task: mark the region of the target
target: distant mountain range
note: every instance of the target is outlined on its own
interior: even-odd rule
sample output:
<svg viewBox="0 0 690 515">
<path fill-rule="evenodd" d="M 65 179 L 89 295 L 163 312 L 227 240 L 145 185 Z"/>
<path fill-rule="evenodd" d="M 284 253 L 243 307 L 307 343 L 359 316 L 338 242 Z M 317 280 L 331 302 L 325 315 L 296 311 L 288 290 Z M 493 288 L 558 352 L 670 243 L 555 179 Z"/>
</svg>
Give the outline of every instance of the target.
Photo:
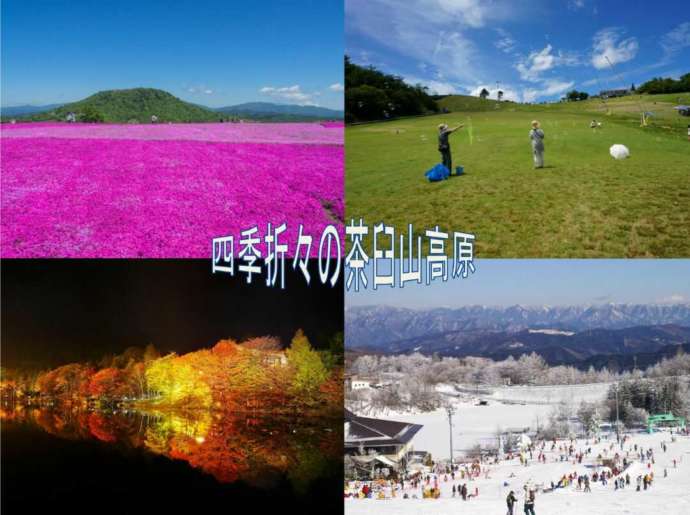
<svg viewBox="0 0 690 515">
<path fill-rule="evenodd" d="M 106 122 L 131 122 L 148 123 L 153 115 L 157 116 L 160 122 L 196 122 L 217 121 L 221 118 L 236 117 L 253 120 L 266 121 L 310 121 L 343 119 L 343 112 L 315 106 L 304 106 L 255 102 L 217 108 L 212 108 L 184 101 L 163 90 L 147 88 L 134 88 L 134 89 L 102 91 L 82 100 L 65 104 L 55 104 L 40 106 L 26 106 L 1 107 L 0 112 L 3 119 L 13 117 L 37 121 L 46 120 L 64 120 L 68 113 L 73 112 L 79 116 L 86 112 L 96 112 L 101 114 Z"/>
<path fill-rule="evenodd" d="M 580 367 L 608 365 L 617 368 L 631 368 L 637 360 L 637 366 L 645 366 L 674 353 L 680 348 L 690 351 L 690 304 L 673 305 L 607 305 L 583 307 L 532 307 L 516 306 L 501 308 L 475 306 L 452 309 L 436 309 L 421 311 L 380 306 L 349 308 L 346 312 L 345 332 L 347 349 L 380 353 L 406 353 L 417 352 L 450 356 L 481 356 L 498 360 L 536 352 L 551 364 L 571 364 Z"/>
<path fill-rule="evenodd" d="M 48 105 L 40 105 L 42 106 L 28 105 L 14 106 L 0 107 L 0 113 L 3 117 L 20 116 L 54 110 L 63 104 L 50 104 Z"/>
<path fill-rule="evenodd" d="M 329 119 L 342 119 L 344 115 L 343 111 L 334 110 L 322 107 L 305 105 L 279 104 L 264 102 L 250 102 L 241 104 L 212 109 L 219 112 L 252 118 L 273 117 L 280 117 L 280 116 L 300 118 Z"/>
</svg>

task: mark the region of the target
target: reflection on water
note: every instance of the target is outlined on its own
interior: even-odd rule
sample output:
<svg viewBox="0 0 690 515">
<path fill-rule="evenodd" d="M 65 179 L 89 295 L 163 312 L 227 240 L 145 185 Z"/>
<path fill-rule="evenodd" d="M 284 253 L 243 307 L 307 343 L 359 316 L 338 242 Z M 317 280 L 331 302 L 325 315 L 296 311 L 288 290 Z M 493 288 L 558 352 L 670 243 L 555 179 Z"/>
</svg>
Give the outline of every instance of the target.
<svg viewBox="0 0 690 515">
<path fill-rule="evenodd" d="M 44 431 L 65 440 L 97 440 L 125 448 L 137 448 L 175 460 L 182 460 L 195 469 L 211 475 L 219 483 L 243 482 L 254 487 L 270 489 L 287 478 L 296 497 L 306 495 L 311 483 L 342 469 L 342 423 L 336 420 L 320 419 L 307 417 L 297 418 L 245 414 L 237 415 L 205 411 L 144 413 L 130 410 L 100 410 L 17 407 L 0 410 L 3 429 L 20 429 L 27 425 L 38 426 Z"/>
</svg>

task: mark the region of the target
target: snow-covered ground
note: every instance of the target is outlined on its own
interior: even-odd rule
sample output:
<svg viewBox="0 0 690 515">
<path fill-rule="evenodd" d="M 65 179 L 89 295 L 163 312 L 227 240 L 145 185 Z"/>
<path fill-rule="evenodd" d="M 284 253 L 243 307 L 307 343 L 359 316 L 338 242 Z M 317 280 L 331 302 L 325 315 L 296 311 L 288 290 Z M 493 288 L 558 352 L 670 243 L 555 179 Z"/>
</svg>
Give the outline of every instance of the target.
<svg viewBox="0 0 690 515">
<path fill-rule="evenodd" d="M 538 492 L 536 496 L 535 512 L 540 515 L 617 515 L 626 514 L 690 515 L 690 437 L 678 435 L 673 443 L 669 433 L 662 432 L 653 434 L 633 433 L 624 447 L 627 452 L 634 445 L 654 449 L 655 463 L 649 470 L 646 463 L 635 462 L 625 471 L 631 475 L 631 485 L 622 490 L 615 491 L 612 480 L 605 487 L 599 483 L 593 484 L 591 494 L 576 490 L 574 485 L 547 493 Z M 524 487 L 525 483 L 550 485 L 565 474 L 578 473 L 592 473 L 597 455 L 606 449 L 609 457 L 618 449 L 608 450 L 612 441 L 606 441 L 592 446 L 593 452 L 579 465 L 571 461 L 559 462 L 557 453 L 551 453 L 547 444 L 547 462 L 543 464 L 533 462 L 524 467 L 516 459 L 489 466 L 488 478 L 482 473 L 480 478 L 470 481 L 440 477 L 441 496 L 437 499 L 401 499 L 402 494 L 421 496 L 421 488 L 408 488 L 390 500 L 345 498 L 345 513 L 349 515 L 438 514 L 502 514 L 506 512 L 505 498 L 510 490 L 514 490 L 519 500 L 514 513 L 523 514 Z M 466 501 L 451 495 L 452 486 L 467 482 L 469 491 L 479 490 L 479 496 Z M 635 491 L 636 475 L 654 471 L 654 481 L 649 490 Z M 574 450 L 585 449 L 592 444 L 579 439 Z M 661 441 L 667 442 L 667 452 L 662 452 Z M 677 469 L 673 465 L 673 459 L 677 459 Z M 664 467 L 668 472 L 668 477 L 664 477 Z"/>
<path fill-rule="evenodd" d="M 483 446 L 497 444 L 497 429 L 536 428 L 538 424 L 544 426 L 553 407 L 549 405 L 533 405 L 505 404 L 491 401 L 487 406 L 477 406 L 473 401 L 465 402 L 461 401 L 454 403 L 455 411 L 453 418 L 453 441 L 454 457 L 479 444 Z M 446 409 L 439 409 L 431 412 L 421 413 L 408 413 L 391 411 L 373 416 L 392 420 L 421 424 L 424 426 L 415 437 L 413 444 L 415 449 L 430 452 L 435 460 L 450 459 L 449 426 Z"/>
<path fill-rule="evenodd" d="M 634 483 L 637 475 L 646 471 L 646 465 L 635 461 L 627 471 L 631 476 L 633 485 L 621 491 L 615 491 L 611 481 L 605 488 L 599 483 L 592 486 L 592 493 L 584 493 L 571 487 L 548 493 L 538 493 L 535 510 L 538 515 L 612 515 L 627 514 L 690 515 L 690 437 L 678 435 L 672 444 L 669 432 L 653 433 L 631 433 L 624 451 L 630 450 L 635 445 L 653 449 L 656 462 L 653 466 L 655 481 L 650 490 L 636 493 Z M 421 499 L 421 490 L 407 490 L 409 496 L 416 494 L 420 499 L 401 499 L 401 492 L 396 499 L 345 499 L 346 515 L 393 514 L 506 514 L 505 498 L 510 490 L 515 490 L 519 500 L 514 513 L 521 515 L 523 511 L 523 486 L 527 483 L 549 485 L 568 473 L 591 474 L 598 454 L 612 456 L 615 451 L 608 450 L 615 436 L 611 440 L 594 445 L 591 441 L 577 440 L 575 452 L 591 447 L 594 451 L 578 466 L 572 461 L 560 462 L 558 453 L 552 453 L 548 444 L 546 449 L 547 463 L 539 464 L 534 460 L 527 466 L 521 466 L 517 459 L 490 466 L 488 479 L 482 472 L 481 477 L 468 483 L 469 491 L 479 488 L 479 497 L 466 501 L 451 496 L 453 481 L 441 482 L 441 497 L 437 499 Z M 438 390 L 454 401 L 453 440 L 454 457 L 457 463 L 464 452 L 478 444 L 495 446 L 497 429 L 535 428 L 547 424 L 549 414 L 560 401 L 571 402 L 575 409 L 582 400 L 593 401 L 603 400 L 609 384 L 534 387 L 499 387 L 478 395 L 489 403 L 484 406 L 477 405 L 478 398 L 466 393 L 458 395 L 454 388 L 442 385 Z M 430 452 L 436 461 L 447 460 L 450 455 L 447 411 L 440 409 L 429 413 L 394 412 L 366 414 L 370 416 L 420 424 L 424 426 L 414 438 L 414 449 Z M 667 441 L 668 451 L 663 453 L 660 444 Z M 663 477 L 664 468 L 668 469 L 668 478 Z M 677 459 L 677 468 L 673 468 L 673 459 Z M 456 487 L 464 481 L 455 480 Z"/>
<path fill-rule="evenodd" d="M 493 389 L 489 398 L 491 399 L 515 402 L 527 402 L 552 404 L 556 404 L 560 402 L 575 402 L 578 406 L 581 401 L 591 402 L 602 400 L 605 396 L 610 387 L 611 383 L 596 383 L 589 384 L 558 386 L 511 386 L 501 387 Z"/>
<path fill-rule="evenodd" d="M 453 417 L 453 441 L 454 455 L 470 449 L 479 444 L 483 446 L 497 443 L 496 433 L 499 428 L 504 430 L 529 428 L 532 432 L 547 423 L 549 415 L 557 404 L 563 401 L 570 403 L 575 409 L 583 401 L 601 401 L 605 396 L 610 384 L 598 384 L 551 386 L 518 386 L 493 388 L 484 395 L 475 396 L 464 394 L 456 399 L 453 403 L 455 410 Z M 415 413 L 390 411 L 365 415 L 376 417 L 419 424 L 424 426 L 414 439 L 414 449 L 429 451 L 435 459 L 449 459 L 450 453 L 447 413 L 445 409 L 439 409 L 431 412 Z M 437 390 L 448 395 L 454 393 L 454 388 L 442 384 Z M 488 404 L 483 406 L 477 405 L 478 398 L 488 400 Z"/>
</svg>

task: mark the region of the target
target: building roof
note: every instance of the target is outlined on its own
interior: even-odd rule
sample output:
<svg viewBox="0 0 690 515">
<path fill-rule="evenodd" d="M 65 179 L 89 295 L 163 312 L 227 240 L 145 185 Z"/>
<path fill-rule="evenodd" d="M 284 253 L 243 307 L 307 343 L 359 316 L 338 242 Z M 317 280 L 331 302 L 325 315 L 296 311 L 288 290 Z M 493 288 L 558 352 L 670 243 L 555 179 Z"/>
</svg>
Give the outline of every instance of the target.
<svg viewBox="0 0 690 515">
<path fill-rule="evenodd" d="M 405 444 L 409 442 L 423 426 L 418 424 L 357 416 L 348 410 L 345 410 L 345 423 L 346 427 L 345 436 L 345 445 L 349 447 L 363 445 L 392 445 Z"/>
</svg>

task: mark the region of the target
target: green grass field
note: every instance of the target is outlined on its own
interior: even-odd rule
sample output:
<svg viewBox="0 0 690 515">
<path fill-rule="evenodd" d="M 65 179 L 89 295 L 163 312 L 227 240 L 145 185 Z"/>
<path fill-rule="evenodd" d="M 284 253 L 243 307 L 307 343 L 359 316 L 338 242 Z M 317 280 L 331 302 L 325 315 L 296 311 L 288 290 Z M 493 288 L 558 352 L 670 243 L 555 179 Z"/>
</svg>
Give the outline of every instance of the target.
<svg viewBox="0 0 690 515">
<path fill-rule="evenodd" d="M 475 255 L 479 257 L 690 257 L 690 143 L 686 134 L 690 118 L 679 116 L 672 108 L 679 98 L 690 105 L 690 94 L 623 98 L 548 105 L 524 105 L 505 102 L 496 107 L 496 102 L 464 97 L 447 97 L 439 102 L 454 113 L 350 127 L 346 128 L 346 219 L 362 217 L 369 226 L 382 221 L 395 226 L 398 234 L 411 222 L 417 235 L 439 224 L 443 229 L 471 232 L 476 235 Z M 441 122 L 467 126 L 451 136 L 453 164 L 465 166 L 465 174 L 439 183 L 428 183 L 423 173 L 441 160 L 437 150 L 436 127 Z M 539 119 L 546 135 L 545 169 L 534 170 L 528 135 L 531 119 Z M 618 162 L 609 155 L 609 146 L 620 142 L 630 148 L 631 158 Z M 654 113 L 647 128 L 640 128 L 640 108 Z M 604 123 L 597 131 L 588 128 L 592 117 Z"/>
</svg>

